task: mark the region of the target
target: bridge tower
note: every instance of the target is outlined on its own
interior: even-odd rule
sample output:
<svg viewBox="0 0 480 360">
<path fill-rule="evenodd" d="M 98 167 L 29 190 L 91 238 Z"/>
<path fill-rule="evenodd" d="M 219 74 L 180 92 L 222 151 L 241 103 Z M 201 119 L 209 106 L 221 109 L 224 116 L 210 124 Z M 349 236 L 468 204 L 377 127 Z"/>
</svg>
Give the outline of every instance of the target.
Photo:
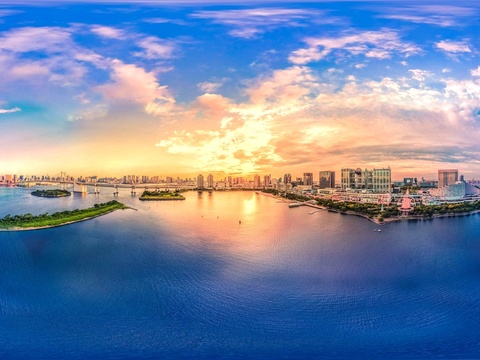
<svg viewBox="0 0 480 360">
<path fill-rule="evenodd" d="M 116 196 L 118 195 L 118 186 L 116 183 L 114 186 L 114 191 L 113 195 Z"/>
<path fill-rule="evenodd" d="M 131 195 L 135 195 L 136 193 L 136 186 L 134 185 L 132 185 L 131 190 Z"/>
<path fill-rule="evenodd" d="M 99 193 L 99 188 L 98 183 L 95 183 L 94 194 L 98 195 L 100 192 Z"/>
</svg>

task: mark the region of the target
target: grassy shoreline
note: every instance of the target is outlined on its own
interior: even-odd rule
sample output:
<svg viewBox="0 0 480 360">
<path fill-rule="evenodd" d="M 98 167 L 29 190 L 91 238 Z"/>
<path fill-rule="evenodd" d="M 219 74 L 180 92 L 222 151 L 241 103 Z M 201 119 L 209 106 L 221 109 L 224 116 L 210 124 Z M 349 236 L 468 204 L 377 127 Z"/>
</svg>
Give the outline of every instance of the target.
<svg viewBox="0 0 480 360">
<path fill-rule="evenodd" d="M 0 231 L 21 231 L 36 230 L 62 226 L 82 221 L 84 221 L 110 213 L 119 210 L 129 209 L 129 207 L 115 200 L 109 202 L 100 204 L 95 204 L 94 207 L 79 210 L 79 209 L 69 211 L 57 212 L 51 215 L 47 213 L 45 214 L 34 216 L 30 214 L 18 215 L 13 216 L 7 215 L 2 219 L 0 219 Z"/>
</svg>

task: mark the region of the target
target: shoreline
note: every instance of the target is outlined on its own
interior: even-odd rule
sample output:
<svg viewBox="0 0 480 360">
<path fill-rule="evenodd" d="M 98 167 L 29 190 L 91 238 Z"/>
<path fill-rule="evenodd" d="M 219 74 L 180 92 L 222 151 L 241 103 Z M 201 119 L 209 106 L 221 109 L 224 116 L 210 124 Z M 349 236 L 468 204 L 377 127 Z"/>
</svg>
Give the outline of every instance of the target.
<svg viewBox="0 0 480 360">
<path fill-rule="evenodd" d="M 433 214 L 432 217 L 412 216 L 398 216 L 394 217 L 386 218 L 385 217 L 383 221 L 379 221 L 378 218 L 371 218 L 367 215 L 350 211 L 342 211 L 335 209 L 331 209 L 318 205 L 307 203 L 302 201 L 303 205 L 321 210 L 325 210 L 329 212 L 338 213 L 344 215 L 348 215 L 361 217 L 374 223 L 378 225 L 383 225 L 387 223 L 405 221 L 420 221 L 431 220 L 436 218 L 455 217 L 459 217 L 468 216 L 474 214 L 480 213 L 480 210 L 475 210 L 470 212 L 462 213 Z M 293 203 L 298 201 L 286 199 L 280 196 L 274 195 L 269 193 L 257 192 L 263 195 L 277 200 L 281 199 L 285 203 Z"/>
<path fill-rule="evenodd" d="M 351 212 L 352 211 L 343 212 L 339 210 L 334 209 L 330 209 L 324 208 L 326 210 L 330 212 L 339 213 L 343 215 L 351 215 L 361 217 L 366 219 L 378 225 L 383 225 L 387 223 L 405 221 L 419 221 L 432 220 L 436 218 L 455 217 L 459 217 L 468 216 L 474 214 L 480 213 L 480 210 L 473 210 L 475 211 L 465 213 L 435 214 L 431 217 L 420 217 L 422 216 L 416 217 L 411 216 L 403 217 L 401 216 L 386 218 L 382 221 L 380 221 L 376 218 L 371 218 L 367 215 L 359 213 Z"/>
<path fill-rule="evenodd" d="M 109 214 L 118 210 L 127 210 L 125 209 L 138 210 L 130 207 L 126 207 L 126 208 L 119 209 L 121 208 L 115 209 L 113 209 L 107 212 L 82 219 L 66 222 L 61 224 L 53 225 L 38 227 L 27 227 L 23 228 L 21 227 L 17 227 L 6 229 L 0 229 L 0 232 L 6 232 L 27 231 L 31 231 L 47 229 L 59 227 L 69 225 L 76 223 L 93 219 L 102 216 Z"/>
</svg>

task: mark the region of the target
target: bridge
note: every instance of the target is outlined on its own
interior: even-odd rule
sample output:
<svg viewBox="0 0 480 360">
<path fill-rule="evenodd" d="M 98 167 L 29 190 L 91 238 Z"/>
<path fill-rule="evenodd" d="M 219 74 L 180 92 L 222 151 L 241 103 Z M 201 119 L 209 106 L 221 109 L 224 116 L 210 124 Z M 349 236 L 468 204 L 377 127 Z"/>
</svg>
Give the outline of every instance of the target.
<svg viewBox="0 0 480 360">
<path fill-rule="evenodd" d="M 137 189 L 168 190 L 194 189 L 197 186 L 189 185 L 168 184 L 162 183 L 158 184 L 154 183 L 121 183 L 117 181 L 112 183 L 96 182 L 81 182 L 74 180 L 74 177 L 62 171 L 56 175 L 43 180 L 31 179 L 27 178 L 17 182 L 16 185 L 27 187 L 39 185 L 50 185 L 59 184 L 63 190 L 69 190 L 70 187 L 74 193 L 88 194 L 88 188 L 94 188 L 93 194 L 100 194 L 100 188 L 113 188 L 114 190 L 113 194 L 118 196 L 118 189 L 120 188 L 131 189 L 131 194 L 135 195 Z"/>
</svg>

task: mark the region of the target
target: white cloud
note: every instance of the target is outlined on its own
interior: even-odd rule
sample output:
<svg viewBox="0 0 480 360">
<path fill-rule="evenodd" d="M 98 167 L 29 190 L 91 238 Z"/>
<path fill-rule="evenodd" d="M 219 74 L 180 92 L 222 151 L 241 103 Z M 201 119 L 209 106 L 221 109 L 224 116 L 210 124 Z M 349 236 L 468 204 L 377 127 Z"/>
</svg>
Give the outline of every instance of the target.
<svg viewBox="0 0 480 360">
<path fill-rule="evenodd" d="M 407 70 L 412 74 L 412 78 L 420 82 L 424 82 L 426 78 L 432 76 L 432 74 L 430 71 L 417 69 L 409 69 L 411 70 Z"/>
<path fill-rule="evenodd" d="M 126 38 L 126 35 L 124 31 L 120 29 L 112 27 L 99 25 L 94 25 L 91 27 L 91 31 L 97 35 L 108 39 L 115 39 L 122 40 Z"/>
<path fill-rule="evenodd" d="M 69 115 L 68 118 L 69 121 L 85 121 L 98 119 L 102 118 L 106 116 L 108 112 L 108 106 L 105 104 L 97 104 L 95 106 L 83 109 L 72 115 Z"/>
<path fill-rule="evenodd" d="M 303 26 L 306 21 L 314 19 L 321 22 L 326 23 L 334 21 L 334 19 L 326 17 L 324 12 L 315 10 L 280 8 L 256 8 L 252 9 L 229 10 L 207 11 L 198 11 L 190 15 L 195 18 L 209 19 L 216 23 L 232 27 L 234 29 L 228 32 L 231 36 L 249 39 L 253 38 L 257 35 L 274 28 L 285 26 Z"/>
<path fill-rule="evenodd" d="M 419 6 L 404 7 L 400 8 L 396 7 L 385 9 L 391 13 L 379 16 L 381 18 L 396 20 L 433 25 L 443 27 L 449 27 L 462 25 L 468 17 L 474 18 L 477 12 L 475 8 L 457 6 L 443 5 L 417 5 Z"/>
<path fill-rule="evenodd" d="M 13 15 L 17 14 L 22 13 L 22 11 L 14 10 L 10 10 L 4 9 L 6 10 L 0 10 L 0 17 L 4 17 Z"/>
<path fill-rule="evenodd" d="M 16 108 L 8 109 L 1 109 L 0 107 L 0 114 L 13 113 L 21 111 L 22 110 L 18 107 L 14 107 Z"/>
<path fill-rule="evenodd" d="M 439 49 L 443 50 L 444 52 L 456 54 L 461 53 L 471 53 L 472 51 L 469 45 L 466 41 L 455 41 L 443 40 L 434 44 Z"/>
<path fill-rule="evenodd" d="M 187 23 L 181 20 L 176 19 L 172 19 L 162 18 L 157 17 L 155 18 L 148 18 L 141 20 L 148 23 L 157 24 L 172 23 L 178 25 L 187 25 Z"/>
<path fill-rule="evenodd" d="M 287 106 L 288 104 L 297 102 L 300 99 L 310 94 L 310 93 L 318 85 L 314 83 L 314 76 L 309 68 L 300 66 L 294 66 L 286 69 L 277 70 L 266 76 L 263 76 L 248 83 L 249 87 L 246 91 L 251 101 L 256 104 L 263 103 L 270 103 L 279 102 L 283 105 Z"/>
<path fill-rule="evenodd" d="M 113 60 L 111 64 L 112 68 L 111 78 L 111 82 L 104 85 L 97 86 L 96 91 L 103 95 L 106 100 L 121 103 L 132 103 L 142 105 L 147 113 L 157 115 L 165 112 L 172 108 L 175 101 L 169 92 L 166 86 L 160 86 L 153 72 L 148 72 L 144 69 L 133 64 L 126 64 L 119 60 Z"/>
<path fill-rule="evenodd" d="M 381 16 L 382 18 L 389 19 L 406 21 L 410 22 L 427 24 L 440 26 L 443 27 L 447 27 L 454 26 L 456 23 L 454 19 L 448 16 L 426 16 L 410 15 L 404 14 L 406 15 L 387 15 Z"/>
<path fill-rule="evenodd" d="M 290 54 L 289 59 L 293 64 L 304 64 L 315 61 L 321 60 L 336 50 L 340 50 L 345 51 L 353 55 L 363 55 L 367 57 L 382 59 L 390 58 L 395 54 L 399 54 L 407 57 L 412 55 L 421 53 L 422 51 L 419 47 L 412 43 L 406 42 L 402 42 L 399 35 L 396 31 L 388 29 L 384 29 L 380 31 L 369 31 L 353 33 L 349 33 L 336 37 L 323 37 L 307 38 L 303 41 L 310 47 L 294 51 Z"/>
<path fill-rule="evenodd" d="M 173 42 L 166 40 L 164 40 L 154 36 L 148 36 L 137 41 L 137 46 L 143 49 L 143 51 L 134 53 L 134 55 L 139 57 L 143 57 L 147 59 L 164 59 L 171 58 L 174 50 L 175 50 L 175 46 Z"/>
<path fill-rule="evenodd" d="M 470 71 L 472 76 L 476 77 L 480 77 L 480 66 L 478 67 L 476 68 L 478 69 L 474 69 Z"/>
<path fill-rule="evenodd" d="M 198 84 L 197 83 L 197 87 L 204 92 L 209 93 L 213 93 L 217 91 L 222 85 L 222 83 L 203 82 Z"/>
<path fill-rule="evenodd" d="M 55 27 L 24 27 L 8 31 L 2 33 L 0 37 L 0 50 L 5 50 L 20 53 L 39 51 L 51 54 L 52 53 L 64 52 L 67 47 L 72 47 L 71 34 L 68 29 Z"/>
</svg>

